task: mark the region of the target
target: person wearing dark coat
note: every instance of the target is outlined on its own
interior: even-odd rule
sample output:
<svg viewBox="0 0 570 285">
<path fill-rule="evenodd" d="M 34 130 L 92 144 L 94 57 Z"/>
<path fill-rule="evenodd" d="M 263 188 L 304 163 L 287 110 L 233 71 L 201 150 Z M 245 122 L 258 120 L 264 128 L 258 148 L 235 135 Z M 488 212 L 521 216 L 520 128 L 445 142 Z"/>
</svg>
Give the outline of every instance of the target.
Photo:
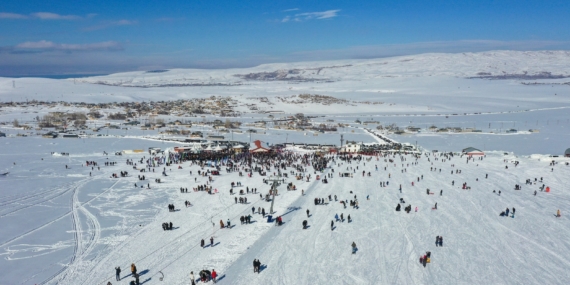
<svg viewBox="0 0 570 285">
<path fill-rule="evenodd" d="M 121 270 L 120 265 L 119 267 L 115 267 L 116 273 L 116 280 L 119 281 L 120 281 L 120 276 Z"/>
<path fill-rule="evenodd" d="M 204 239 L 201 239 L 201 247 L 204 248 L 205 244 L 205 243 Z"/>
<path fill-rule="evenodd" d="M 307 225 L 307 221 L 305 219 L 302 223 L 303 225 L 303 229 L 306 229 Z"/>
<path fill-rule="evenodd" d="M 331 230 L 333 230 L 334 226 L 334 221 L 331 220 Z"/>
</svg>

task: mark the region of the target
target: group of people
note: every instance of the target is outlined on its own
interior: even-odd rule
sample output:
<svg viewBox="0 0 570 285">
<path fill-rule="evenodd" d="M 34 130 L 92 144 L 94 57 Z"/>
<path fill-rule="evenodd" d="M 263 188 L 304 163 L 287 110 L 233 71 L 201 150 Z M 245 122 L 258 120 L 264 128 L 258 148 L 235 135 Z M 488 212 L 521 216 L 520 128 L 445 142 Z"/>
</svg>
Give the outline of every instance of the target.
<svg viewBox="0 0 570 285">
<path fill-rule="evenodd" d="M 163 224 L 162 222 L 162 227 L 164 231 L 168 230 L 172 230 L 173 228 L 173 223 L 171 222 L 164 222 Z"/>
<path fill-rule="evenodd" d="M 443 246 L 443 237 L 441 236 L 436 236 L 436 241 L 435 243 L 437 248 L 438 246 L 441 247 Z"/>
<path fill-rule="evenodd" d="M 261 264 L 261 263 L 258 259 L 254 259 L 253 264 L 254 273 L 258 273 L 259 275 Z"/>
<path fill-rule="evenodd" d="M 501 212 L 500 216 L 503 216 L 508 217 L 509 215 L 509 211 L 511 210 L 507 207 L 505 211 Z M 514 218 L 514 217 L 516 209 L 513 206 L 511 214 L 513 216 L 510 216 Z"/>
</svg>

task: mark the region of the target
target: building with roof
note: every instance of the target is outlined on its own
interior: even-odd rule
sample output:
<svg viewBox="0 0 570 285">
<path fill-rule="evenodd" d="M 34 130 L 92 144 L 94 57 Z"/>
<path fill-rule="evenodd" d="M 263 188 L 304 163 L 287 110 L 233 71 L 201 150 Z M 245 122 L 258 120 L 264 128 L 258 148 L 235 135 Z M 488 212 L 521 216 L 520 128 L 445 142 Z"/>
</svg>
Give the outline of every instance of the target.
<svg viewBox="0 0 570 285">
<path fill-rule="evenodd" d="M 462 153 L 463 153 L 467 155 L 484 155 L 484 152 L 480 150 L 473 147 L 469 147 L 464 149 L 463 148 Z"/>
<path fill-rule="evenodd" d="M 260 140 L 256 140 L 252 143 L 254 143 L 256 147 L 253 149 L 249 151 L 252 152 L 268 152 L 271 150 L 267 148 L 261 146 L 261 142 Z"/>
</svg>

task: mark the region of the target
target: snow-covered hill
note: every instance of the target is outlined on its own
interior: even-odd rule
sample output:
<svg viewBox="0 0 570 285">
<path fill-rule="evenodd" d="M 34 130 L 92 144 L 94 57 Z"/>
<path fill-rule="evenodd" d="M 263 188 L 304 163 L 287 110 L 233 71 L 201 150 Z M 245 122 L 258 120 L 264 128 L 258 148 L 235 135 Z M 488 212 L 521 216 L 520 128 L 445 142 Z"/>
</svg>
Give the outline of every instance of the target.
<svg viewBox="0 0 570 285">
<path fill-rule="evenodd" d="M 255 103 L 255 112 L 315 113 L 319 114 L 406 113 L 419 114 L 475 112 L 495 112 L 566 106 L 570 101 L 568 86 L 570 82 L 570 51 L 540 51 L 534 52 L 496 51 L 479 53 L 445 54 L 429 54 L 365 60 L 350 60 L 277 64 L 267 64 L 251 68 L 214 70 L 180 69 L 130 72 L 80 79 L 58 80 L 31 78 L 0 78 L 0 100 L 4 102 L 33 100 L 48 101 L 86 102 L 90 103 L 158 101 L 211 97 L 231 97 L 239 102 L 233 110 L 240 112 L 251 112 L 250 107 Z M 349 101 L 345 104 L 326 104 L 310 102 L 293 103 L 294 97 L 302 94 L 321 95 Z"/>
<path fill-rule="evenodd" d="M 316 83 L 339 82 L 363 82 L 377 80 L 385 78 L 411 78 L 437 76 L 444 76 L 466 78 L 476 77 L 489 78 L 550 79 L 570 77 L 570 51 L 545 51 L 531 52 L 509 51 L 493 51 L 491 52 L 451 54 L 428 54 L 364 60 L 346 60 L 273 64 L 265 64 L 251 68 L 216 70 L 182 69 L 130 72 L 73 80 L 81 82 L 129 87 L 216 86 L 256 85 L 262 82 Z"/>
</svg>

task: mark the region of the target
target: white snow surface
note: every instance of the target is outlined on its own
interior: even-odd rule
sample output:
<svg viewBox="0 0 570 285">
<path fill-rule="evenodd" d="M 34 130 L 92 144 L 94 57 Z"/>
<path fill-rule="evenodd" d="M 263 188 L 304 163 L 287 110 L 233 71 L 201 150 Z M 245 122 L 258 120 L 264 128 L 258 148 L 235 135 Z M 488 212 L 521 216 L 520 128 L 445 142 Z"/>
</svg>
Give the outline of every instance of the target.
<svg viewBox="0 0 570 285">
<path fill-rule="evenodd" d="M 250 68 L 209 70 L 197 69 L 175 69 L 159 72 L 136 71 L 95 77 L 61 80 L 33 78 L 0 78 L 0 101 L 42 100 L 47 101 L 92 102 L 155 101 L 210 97 L 214 96 L 231 97 L 244 104 L 256 103 L 260 111 L 282 111 L 286 113 L 329 114 L 398 113 L 427 114 L 465 112 L 517 111 L 536 108 L 550 108 L 569 105 L 568 86 L 570 71 L 570 52 L 566 51 L 494 51 L 490 52 L 449 54 L 426 54 L 376 59 L 266 64 Z M 325 106 L 311 103 L 295 104 L 283 103 L 278 99 L 300 94 L 312 94 L 325 95 L 356 102 L 380 102 L 384 104 L 334 104 Z M 538 77 L 517 77 L 499 80 L 477 79 L 467 78 L 483 76 L 521 75 Z M 267 97 L 267 103 L 260 103 L 257 97 Z M 538 83 L 546 85 L 525 85 L 521 83 Z M 246 107 L 238 107 L 237 111 L 247 111 Z M 255 74 L 256 78 L 244 78 L 248 75 Z M 553 77 L 539 77 L 546 73 Z"/>
<path fill-rule="evenodd" d="M 350 126 L 333 133 L 314 135 L 300 132 L 270 129 L 256 135 L 232 133 L 238 141 L 261 140 L 268 143 L 298 142 L 337 144 L 341 133 L 347 141 L 376 142 L 355 120 L 376 120 L 385 125 L 421 127 L 421 133 L 389 136 L 393 140 L 419 145 L 421 149 L 457 152 L 469 145 L 486 151 L 487 156 L 481 161 L 457 157 L 444 162 L 431 156 L 416 160 L 410 156 L 389 157 L 396 163 L 387 163 L 383 159 L 348 164 L 338 160 L 320 176 L 335 172 L 327 185 L 315 180 L 315 171 L 308 165 L 309 182 L 287 178 L 300 190 L 287 192 L 282 184 L 275 202 L 276 215 L 283 215 L 284 225 L 277 227 L 253 213 L 254 224 L 240 225 L 238 217 L 250 213 L 252 206 L 269 209 L 269 203 L 259 199 L 259 195 L 247 194 L 249 204 L 236 204 L 229 190 L 231 181 L 267 194 L 269 188 L 256 173 L 251 179 L 223 171 L 211 185 L 219 191 L 213 195 L 190 190 L 206 182 L 188 162 L 167 167 L 167 177 L 161 176 L 162 166 L 153 172 L 140 173 L 125 163 L 127 158 L 136 161 L 149 154 L 112 155 L 117 151 L 159 147 L 165 149 L 179 144 L 158 141 L 158 130 L 107 130 L 109 136 L 80 139 L 44 139 L 36 136 L 15 137 L 27 131 L 9 125 L 15 118 L 24 123 L 53 111 L 88 111 L 62 107 L 8 107 L 0 109 L 1 129 L 8 137 L 0 139 L 0 174 L 10 172 L 0 178 L 0 284 L 127 284 L 133 279 L 127 275 L 131 262 L 137 265 L 143 284 L 190 284 L 189 271 L 217 270 L 220 284 L 565 284 L 570 276 L 569 199 L 570 158 L 548 156 L 559 155 L 568 147 L 569 97 L 570 55 L 567 51 L 518 52 L 500 51 L 483 53 L 431 54 L 380 59 L 271 64 L 245 69 L 213 70 L 171 70 L 160 73 L 133 72 L 72 80 L 56 80 L 33 78 L 0 78 L 0 98 L 1 102 L 35 100 L 79 102 L 151 101 L 230 96 L 242 104 L 258 104 L 259 110 L 323 115 L 314 121 L 330 119 Z M 351 104 L 282 103 L 279 98 L 306 93 L 324 95 L 349 100 Z M 513 74 L 542 75 L 546 72 L 561 77 L 554 79 L 467 79 L 481 73 L 495 75 Z M 330 195 L 350 201 L 357 194 L 360 209 L 344 208 L 337 202 L 315 206 L 312 199 Z M 269 72 L 288 78 L 298 76 L 311 80 L 245 80 L 234 75 Z M 481 128 L 482 133 L 437 133 L 426 131 L 432 124 L 441 127 Z M 408 214 L 394 210 L 400 198 L 417 210 Z M 333 232 L 329 225 L 335 214 L 351 215 L 353 222 L 336 222 Z M 134 188 L 138 175 L 146 175 L 152 189 Z M 267 115 L 249 113 L 238 119 L 250 123 Z M 200 249 L 199 241 L 213 236 L 216 246 Z M 431 250 L 431 263 L 423 268 L 418 257 Z M 252 261 L 258 257 L 264 268 L 259 274 L 253 274 Z M 516 218 L 498 216 L 506 208 L 516 208 Z M 219 229 L 219 220 L 231 219 L 234 228 Z M 164 232 L 160 224 L 171 221 L 176 229 Z M 115 282 L 114 269 L 121 265 L 122 279 Z M 436 235 L 444 236 L 444 246 L 435 247 Z M 120 171 L 129 171 L 129 177 L 109 178 Z M 340 172 L 354 172 L 354 178 L 338 178 Z M 97 161 L 101 169 L 84 166 L 86 161 Z M 353 256 L 349 245 L 354 241 L 360 249 Z M 549 194 L 537 189 L 543 184 L 553 189 Z M 209 86 L 172 87 L 176 84 L 200 84 Z M 504 134 L 509 127 L 519 129 L 518 134 Z M 173 203 L 180 211 L 168 212 L 167 205 Z M 302 220 L 308 220 L 310 228 L 301 230 Z M 270 104 L 262 104 L 257 97 L 267 97 Z M 116 161 L 117 166 L 104 166 L 105 161 Z M 380 181 L 389 181 L 389 187 L 379 187 Z M 180 193 L 179 187 L 189 188 L 189 193 Z M 554 217 L 558 208 L 563 213 L 561 218 Z M 185 209 L 186 199 L 195 206 Z M 533 185 L 525 185 L 525 179 L 533 179 Z M 514 184 L 522 184 L 522 190 L 514 190 Z M 465 181 L 471 190 L 460 189 Z M 527 129 L 539 129 L 540 133 L 529 133 Z M 362 178 L 362 170 L 372 173 Z M 428 188 L 436 195 L 425 195 Z M 69 152 L 69 156 L 50 153 Z M 205 131 L 201 125 L 192 129 Z M 159 177 L 164 183 L 152 182 Z M 438 210 L 431 209 L 437 201 Z"/>
<path fill-rule="evenodd" d="M 276 215 L 282 215 L 285 224 L 277 228 L 257 214 L 257 206 L 269 211 L 269 203 L 259 199 L 259 194 L 229 195 L 230 183 L 240 181 L 244 187 L 255 188 L 265 195 L 270 188 L 256 172 L 251 179 L 223 171 L 211 184 L 219 193 L 193 192 L 192 187 L 206 183 L 206 179 L 197 175 L 198 167 L 187 162 L 166 167 L 167 177 L 161 176 L 162 166 L 151 172 L 140 173 L 124 163 L 127 158 L 137 160 L 149 154 L 104 156 L 104 150 L 110 153 L 123 149 L 146 149 L 157 145 L 164 149 L 174 145 L 130 138 L 94 138 L 82 140 L 29 138 L 10 138 L 4 141 L 0 169 L 11 172 L 0 178 L 2 185 L 0 219 L 0 266 L 3 270 L 1 284 L 111 284 L 127 284 L 132 278 L 127 275 L 131 262 L 136 264 L 144 284 L 190 284 L 189 272 L 216 269 L 221 284 L 564 284 L 570 275 L 567 269 L 570 264 L 569 221 L 566 215 L 570 209 L 570 194 L 567 189 L 570 166 L 564 165 L 569 159 L 537 155 L 525 157 L 490 152 L 485 159 L 466 162 L 466 157 L 455 157 L 447 161 L 424 156 L 416 161 L 412 156 L 391 156 L 395 163 L 385 162 L 383 157 L 350 164 L 337 160 L 321 176 L 334 173 L 327 185 L 315 180 L 315 171 L 309 165 L 305 175 L 311 174 L 310 182 L 286 179 L 297 186 L 298 191 L 286 191 L 285 185 L 280 186 L 275 203 Z M 344 207 L 338 202 L 315 206 L 314 198 L 327 198 L 336 194 L 340 200 L 352 200 L 356 194 L 361 208 Z M 525 185 L 523 181 L 540 177 L 553 191 L 533 193 L 542 183 Z M 250 214 L 252 206 L 256 208 L 252 225 L 240 225 L 239 216 Z M 401 197 L 413 208 L 410 214 L 394 210 Z M 336 228 L 331 232 L 330 221 L 342 213 L 354 222 L 335 222 Z M 145 175 L 151 189 L 134 188 L 134 183 L 141 184 L 136 175 Z M 431 263 L 424 268 L 419 262 L 419 256 L 431 250 Z M 498 216 L 507 207 L 516 207 L 516 218 Z M 263 271 L 253 274 L 252 262 L 256 257 L 263 263 Z M 211 235 L 215 240 L 215 247 L 200 248 L 200 239 L 205 239 L 208 245 Z M 123 268 L 122 281 L 114 281 L 114 266 Z M 235 227 L 220 230 L 219 221 L 229 219 Z M 110 178 L 111 174 L 128 170 L 129 178 Z M 101 170 L 83 166 L 86 161 L 98 161 Z M 162 222 L 172 222 L 175 230 L 162 231 Z M 435 247 L 436 235 L 444 236 L 444 247 Z M 338 172 L 354 172 L 354 178 L 338 178 Z M 248 204 L 234 203 L 236 196 L 248 198 Z M 70 152 L 69 156 L 50 155 L 51 151 Z M 358 253 L 351 254 L 350 243 L 357 243 Z M 166 206 L 172 202 L 179 211 L 169 212 Z M 300 223 L 306 219 L 311 227 L 303 230 Z M 105 161 L 116 161 L 118 166 L 104 166 Z M 388 187 L 379 187 L 380 181 L 389 181 Z M 180 193 L 179 187 L 187 187 L 190 193 Z M 514 190 L 514 184 L 522 184 L 522 191 Z M 562 210 L 562 217 L 555 218 L 556 209 Z M 184 208 L 186 199 L 195 206 Z M 465 181 L 471 190 L 460 189 Z M 155 178 L 161 178 L 163 183 L 153 183 Z M 427 188 L 436 195 L 426 195 Z M 461 170 L 460 174 L 449 174 L 455 170 Z M 363 170 L 372 174 L 362 177 Z M 558 163 L 550 167 L 552 158 Z M 437 201 L 438 210 L 431 210 Z M 430 171 L 430 166 L 442 171 Z"/>
</svg>

